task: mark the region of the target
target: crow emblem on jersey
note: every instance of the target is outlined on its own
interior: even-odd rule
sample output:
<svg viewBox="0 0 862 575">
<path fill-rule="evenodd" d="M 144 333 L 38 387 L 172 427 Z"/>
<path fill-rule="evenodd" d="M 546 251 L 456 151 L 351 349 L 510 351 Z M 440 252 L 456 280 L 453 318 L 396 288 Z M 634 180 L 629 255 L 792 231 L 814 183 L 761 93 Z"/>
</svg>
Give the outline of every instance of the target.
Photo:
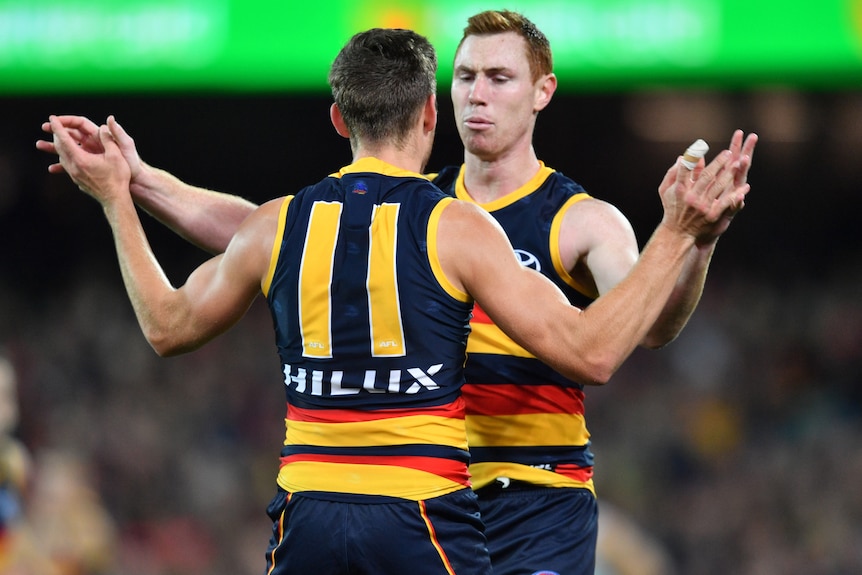
<svg viewBox="0 0 862 575">
<path fill-rule="evenodd" d="M 360 195 L 365 195 L 367 192 L 367 184 L 361 180 L 356 182 L 352 191 L 352 193 Z"/>
</svg>

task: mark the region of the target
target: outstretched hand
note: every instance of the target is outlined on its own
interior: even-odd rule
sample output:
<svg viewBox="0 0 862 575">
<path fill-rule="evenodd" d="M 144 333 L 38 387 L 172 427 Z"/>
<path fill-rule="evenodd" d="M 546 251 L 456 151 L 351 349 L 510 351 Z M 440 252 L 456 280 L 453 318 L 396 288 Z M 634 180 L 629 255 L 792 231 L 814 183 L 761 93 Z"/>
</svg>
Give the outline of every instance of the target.
<svg viewBox="0 0 862 575">
<path fill-rule="evenodd" d="M 752 133 L 743 141 L 743 132 L 737 129 L 732 137 L 729 149 L 724 150 L 705 167 L 702 158 L 693 170 L 688 169 L 678 158 L 676 163 L 668 170 L 659 188 L 663 206 L 665 224 L 694 237 L 697 245 L 708 245 L 714 243 L 728 228 L 734 216 L 744 208 L 746 197 L 750 189 L 747 179 L 757 135 Z"/>
<path fill-rule="evenodd" d="M 79 124 L 68 129 L 59 116 L 49 116 L 49 128 L 53 134 L 52 149 L 59 157 L 59 164 L 79 188 L 97 200 L 104 206 L 121 197 L 129 195 L 130 167 L 106 124 L 93 129 L 94 124 L 83 126 Z"/>
<path fill-rule="evenodd" d="M 55 116 L 71 138 L 83 152 L 96 155 L 102 154 L 106 151 L 99 135 L 99 126 L 84 116 L 65 115 Z M 143 163 L 138 154 L 134 141 L 116 120 L 110 115 L 107 119 L 107 127 L 109 132 L 129 166 L 131 179 L 134 180 L 141 172 L 143 168 Z M 54 139 L 47 140 L 37 140 L 36 149 L 51 154 L 58 154 Z M 48 166 L 48 172 L 55 174 L 59 174 L 66 171 L 61 161 Z M 42 130 L 49 135 L 54 133 L 53 124 L 49 121 L 42 124 Z"/>
</svg>

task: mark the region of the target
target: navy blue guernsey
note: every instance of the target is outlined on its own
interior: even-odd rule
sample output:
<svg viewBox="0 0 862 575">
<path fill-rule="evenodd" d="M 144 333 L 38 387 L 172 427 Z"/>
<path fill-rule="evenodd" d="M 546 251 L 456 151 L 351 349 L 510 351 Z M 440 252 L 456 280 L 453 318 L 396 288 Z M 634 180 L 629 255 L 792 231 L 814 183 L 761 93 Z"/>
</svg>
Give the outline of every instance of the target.
<svg viewBox="0 0 862 575">
<path fill-rule="evenodd" d="M 419 174 L 403 171 L 376 159 L 367 157 L 284 200 L 269 278 L 263 288 L 271 310 L 288 402 L 285 443 L 278 483 L 288 491 L 330 497 L 337 495 L 385 496 L 421 500 L 468 487 L 466 434 L 461 389 L 472 300 L 445 280 L 437 258 L 437 223 L 444 207 L 453 201 Z"/>
<path fill-rule="evenodd" d="M 589 436 L 584 419 L 583 386 L 568 379 L 544 364 L 504 334 L 477 305 L 471 323 L 464 395 L 467 402 L 467 428 L 472 460 L 470 468 L 474 488 L 480 488 L 500 477 L 551 487 L 578 487 L 592 490 L 593 456 L 589 448 Z M 579 184 L 542 164 L 535 176 L 521 188 L 495 201 L 480 205 L 500 223 L 509 238 L 522 265 L 539 271 L 559 287 L 573 305 L 584 308 L 598 296 L 594 290 L 580 284 L 562 265 L 559 249 L 559 235 L 564 213 L 573 204 L 589 197 Z M 463 167 L 447 167 L 434 177 L 434 183 L 451 196 L 474 203 L 464 185 Z"/>
</svg>

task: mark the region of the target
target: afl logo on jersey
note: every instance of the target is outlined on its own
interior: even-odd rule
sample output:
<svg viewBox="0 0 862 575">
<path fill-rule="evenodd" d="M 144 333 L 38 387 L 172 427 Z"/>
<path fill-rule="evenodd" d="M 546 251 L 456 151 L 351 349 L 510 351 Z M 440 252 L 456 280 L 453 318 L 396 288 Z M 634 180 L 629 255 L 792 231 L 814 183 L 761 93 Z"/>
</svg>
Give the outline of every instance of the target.
<svg viewBox="0 0 862 575">
<path fill-rule="evenodd" d="M 535 270 L 541 272 L 541 265 L 537 257 L 531 253 L 521 249 L 515 249 L 514 251 L 521 265 Z"/>
</svg>

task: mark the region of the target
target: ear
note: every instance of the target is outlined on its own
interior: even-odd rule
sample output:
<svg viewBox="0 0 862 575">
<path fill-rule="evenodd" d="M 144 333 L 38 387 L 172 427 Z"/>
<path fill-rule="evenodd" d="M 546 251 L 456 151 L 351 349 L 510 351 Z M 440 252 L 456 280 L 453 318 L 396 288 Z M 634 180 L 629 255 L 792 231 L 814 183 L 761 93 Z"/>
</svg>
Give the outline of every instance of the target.
<svg viewBox="0 0 862 575">
<path fill-rule="evenodd" d="M 551 73 L 546 75 L 537 82 L 537 88 L 536 97 L 534 105 L 534 114 L 544 109 L 550 102 L 557 87 L 557 79 L 555 74 Z"/>
<path fill-rule="evenodd" d="M 426 133 L 435 131 L 437 122 L 438 114 L 436 94 L 431 94 L 427 100 L 423 110 L 423 132 Z"/>
<path fill-rule="evenodd" d="M 350 134 L 349 130 L 342 116 L 337 104 L 333 103 L 330 108 L 330 115 L 331 121 L 337 133 L 344 138 L 349 138 Z"/>
</svg>

